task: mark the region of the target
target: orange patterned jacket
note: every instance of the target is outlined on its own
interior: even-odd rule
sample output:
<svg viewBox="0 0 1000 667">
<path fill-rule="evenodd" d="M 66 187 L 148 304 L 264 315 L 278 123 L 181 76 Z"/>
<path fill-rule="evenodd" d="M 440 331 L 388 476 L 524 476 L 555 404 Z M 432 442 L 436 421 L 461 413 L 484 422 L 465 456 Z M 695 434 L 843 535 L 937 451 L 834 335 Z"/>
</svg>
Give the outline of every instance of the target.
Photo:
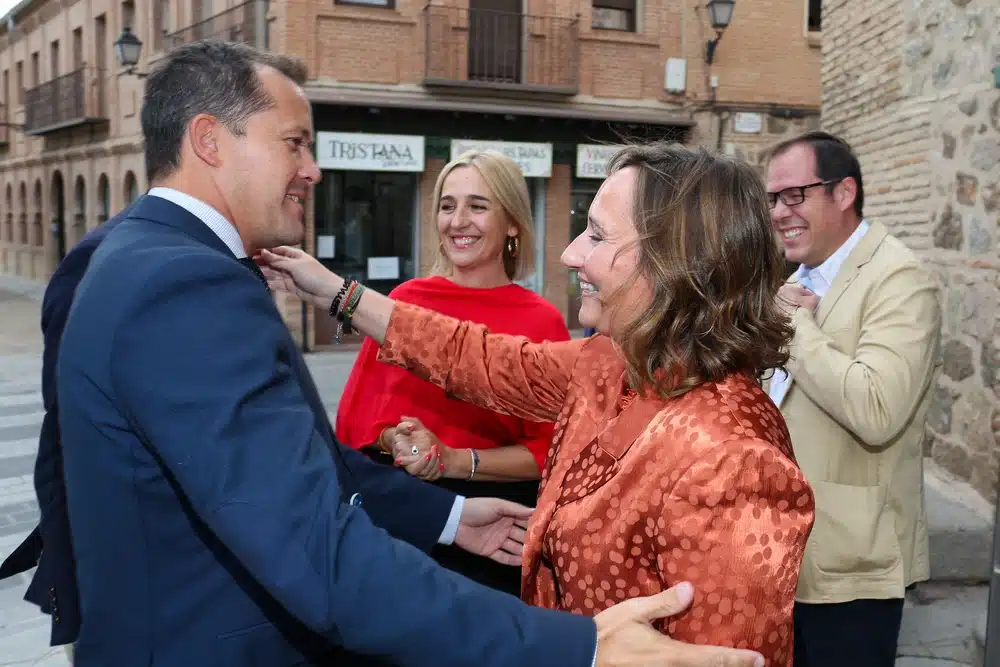
<svg viewBox="0 0 1000 667">
<path fill-rule="evenodd" d="M 490 334 L 484 327 L 397 302 L 379 360 L 407 368 L 467 402 L 524 418 L 557 423 L 524 549 L 522 598 L 533 605 L 591 615 L 627 598 L 652 594 L 685 580 L 694 583 L 696 597 L 688 611 L 660 623 L 659 628 L 680 641 L 753 649 L 763 654 L 768 667 L 789 667 L 793 656 L 792 613 L 799 570 L 814 515 L 813 494 L 794 459 L 782 415 L 753 378 L 737 373 L 718 383 L 706 383 L 676 398 L 643 397 L 624 402 L 624 363 L 606 336 L 568 342 L 535 344 L 525 338 Z"/>
</svg>

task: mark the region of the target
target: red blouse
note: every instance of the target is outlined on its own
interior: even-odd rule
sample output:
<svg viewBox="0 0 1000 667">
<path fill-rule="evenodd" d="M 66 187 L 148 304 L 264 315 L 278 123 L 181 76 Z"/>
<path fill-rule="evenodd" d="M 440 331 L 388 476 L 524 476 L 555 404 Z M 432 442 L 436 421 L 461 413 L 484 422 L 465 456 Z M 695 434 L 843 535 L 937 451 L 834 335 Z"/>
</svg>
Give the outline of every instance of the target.
<svg viewBox="0 0 1000 667">
<path fill-rule="evenodd" d="M 541 471 L 552 439 L 553 425 L 499 414 L 449 397 L 443 390 L 399 368 L 377 362 L 378 346 L 370 339 L 366 338 L 350 375 L 339 405 L 336 421 L 337 437 L 342 443 L 355 449 L 372 444 L 384 428 L 397 425 L 402 416 L 416 417 L 445 444 L 451 447 L 484 449 L 520 443 L 530 449 Z M 484 325 L 492 332 L 524 336 L 534 342 L 570 340 L 569 332 L 559 311 L 550 303 L 531 291 L 514 284 L 495 288 L 481 289 L 462 287 L 443 277 L 410 279 L 388 295 L 395 300 L 416 305 L 456 318 Z"/>
</svg>

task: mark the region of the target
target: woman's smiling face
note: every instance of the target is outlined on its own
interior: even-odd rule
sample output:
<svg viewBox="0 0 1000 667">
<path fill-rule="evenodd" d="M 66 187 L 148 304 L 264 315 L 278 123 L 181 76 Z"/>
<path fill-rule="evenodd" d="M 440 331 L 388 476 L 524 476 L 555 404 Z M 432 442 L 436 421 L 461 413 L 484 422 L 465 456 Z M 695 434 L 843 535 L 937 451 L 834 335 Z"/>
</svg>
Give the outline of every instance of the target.
<svg viewBox="0 0 1000 667">
<path fill-rule="evenodd" d="M 571 242 L 562 255 L 562 262 L 569 268 L 578 272 L 581 289 L 581 304 L 578 321 L 584 326 L 596 328 L 599 332 L 609 335 L 616 330 L 647 301 L 650 292 L 646 278 L 634 276 L 638 260 L 637 230 L 633 218 L 634 193 L 638 174 L 637 168 L 629 167 L 615 172 L 603 182 L 589 210 L 587 229 Z"/>
<path fill-rule="evenodd" d="M 509 219 L 505 211 L 476 168 L 471 166 L 461 166 L 453 169 L 444 180 L 438 205 L 437 225 L 444 252 L 457 270 L 467 270 L 493 262 L 502 264 L 502 254 L 508 236 L 516 236 L 517 228 Z"/>
</svg>

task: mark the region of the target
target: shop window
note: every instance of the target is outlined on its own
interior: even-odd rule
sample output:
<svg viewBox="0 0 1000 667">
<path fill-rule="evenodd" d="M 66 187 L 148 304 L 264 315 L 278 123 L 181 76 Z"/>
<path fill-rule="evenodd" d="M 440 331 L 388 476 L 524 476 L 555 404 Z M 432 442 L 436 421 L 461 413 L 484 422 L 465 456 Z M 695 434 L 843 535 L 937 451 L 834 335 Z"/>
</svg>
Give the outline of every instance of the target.
<svg viewBox="0 0 1000 667">
<path fill-rule="evenodd" d="M 346 171 L 326 172 L 317 190 L 316 213 L 316 256 L 343 276 L 356 279 L 379 289 L 390 288 L 416 276 L 414 261 L 414 215 L 417 177 L 409 173 Z"/>
<path fill-rule="evenodd" d="M 822 0 L 807 0 L 807 30 L 811 33 L 817 33 L 821 32 L 822 26 L 821 17 L 822 19 Z"/>
<path fill-rule="evenodd" d="M 592 28 L 616 30 L 632 32 L 636 32 L 636 6 L 637 0 L 593 0 L 592 17 Z"/>
<path fill-rule="evenodd" d="M 314 254 L 326 266 L 345 278 L 357 280 L 383 293 L 387 293 L 403 282 L 417 276 L 415 253 L 418 180 L 415 173 L 349 171 L 324 171 L 323 178 L 316 188 Z M 335 322 L 324 313 L 316 311 L 315 345 L 326 346 L 333 342 Z M 359 342 L 357 335 L 345 337 L 344 342 Z"/>
</svg>

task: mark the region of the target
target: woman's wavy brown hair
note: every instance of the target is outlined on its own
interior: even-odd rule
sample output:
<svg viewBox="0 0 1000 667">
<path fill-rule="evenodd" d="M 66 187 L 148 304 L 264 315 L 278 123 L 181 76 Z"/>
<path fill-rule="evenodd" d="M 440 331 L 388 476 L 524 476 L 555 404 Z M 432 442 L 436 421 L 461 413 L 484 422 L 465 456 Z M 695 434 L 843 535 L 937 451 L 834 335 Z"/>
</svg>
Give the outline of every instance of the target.
<svg viewBox="0 0 1000 667">
<path fill-rule="evenodd" d="M 777 292 L 783 281 L 784 260 L 772 229 L 763 181 L 747 163 L 698 148 L 690 148 L 677 144 L 627 145 L 609 163 L 608 174 L 634 166 L 638 173 L 634 196 L 633 218 L 637 231 L 637 265 L 633 277 L 644 276 L 650 285 L 652 299 L 647 307 L 626 323 L 615 337 L 626 362 L 628 381 L 633 388 L 650 388 L 663 397 L 679 395 L 707 381 L 718 381 L 735 372 L 745 372 L 761 380 L 769 370 L 785 367 L 793 331 L 790 320 L 777 303 Z"/>
</svg>

